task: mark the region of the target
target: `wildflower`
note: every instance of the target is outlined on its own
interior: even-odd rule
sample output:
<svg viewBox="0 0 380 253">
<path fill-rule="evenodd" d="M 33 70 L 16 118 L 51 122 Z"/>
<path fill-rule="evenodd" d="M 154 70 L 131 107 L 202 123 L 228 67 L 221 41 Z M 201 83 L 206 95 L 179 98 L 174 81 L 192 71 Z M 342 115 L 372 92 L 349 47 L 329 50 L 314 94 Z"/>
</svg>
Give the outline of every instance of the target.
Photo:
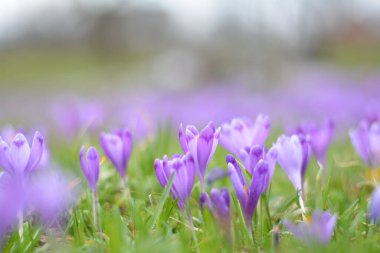
<svg viewBox="0 0 380 253">
<path fill-rule="evenodd" d="M 43 139 L 42 135 L 38 132 L 36 132 L 33 139 L 32 146 L 30 146 L 25 136 L 21 133 L 16 134 L 11 143 L 6 143 L 0 136 L 0 166 L 8 173 L 19 178 L 22 178 L 26 176 L 31 172 L 38 166 L 42 156 L 43 150 Z"/>
<path fill-rule="evenodd" d="M 126 129 L 124 130 L 119 130 L 114 133 L 102 133 L 100 139 L 103 150 L 106 156 L 112 163 L 114 165 L 123 181 L 125 181 L 126 173 L 127 169 L 127 165 L 131 155 L 133 145 L 131 133 Z"/>
<path fill-rule="evenodd" d="M 290 232 L 294 234 L 300 240 L 307 244 L 312 244 L 316 243 L 325 244 L 329 243 L 332 237 L 336 223 L 337 217 L 329 212 L 323 212 L 319 210 L 315 210 L 312 215 L 310 223 L 304 222 L 306 221 L 300 223 L 296 225 L 287 220 L 284 220 L 284 224 Z"/>
<path fill-rule="evenodd" d="M 375 122 L 370 125 L 367 121 L 362 121 L 356 129 L 353 129 L 349 132 L 352 144 L 362 159 L 369 165 L 374 168 L 380 165 L 380 122 Z"/>
<path fill-rule="evenodd" d="M 83 145 L 80 151 L 80 162 L 84 175 L 85 175 L 90 186 L 93 194 L 93 215 L 94 225 L 96 229 L 98 229 L 97 216 L 97 183 L 99 178 L 100 162 L 99 156 L 97 150 L 93 147 L 88 148 L 86 158 L 84 156 L 84 147 Z"/>
<path fill-rule="evenodd" d="M 225 169 L 219 168 L 215 168 L 211 170 L 207 178 L 206 177 L 206 181 L 208 185 L 212 185 L 213 183 L 222 179 L 226 177 L 228 173 L 227 172 Z"/>
<path fill-rule="evenodd" d="M 282 135 L 278 139 L 275 145 L 278 154 L 277 161 L 288 176 L 294 187 L 298 191 L 302 191 L 304 177 L 309 160 L 310 156 L 310 148 L 308 142 L 300 135 L 294 135 L 290 136 Z"/>
<path fill-rule="evenodd" d="M 252 218 L 259 199 L 261 195 L 265 190 L 268 174 L 268 163 L 261 161 L 256 165 L 257 168 L 253 171 L 252 178 L 250 185 L 247 185 L 246 181 L 243 176 L 241 169 L 234 157 L 231 155 L 227 155 L 227 161 L 230 178 L 235 189 L 236 194 L 241 206 L 242 210 L 243 210 L 248 228 L 251 229 Z"/>
<path fill-rule="evenodd" d="M 190 152 L 190 153 L 194 159 L 198 176 L 200 181 L 201 187 L 202 192 L 205 191 L 204 178 L 207 167 L 209 163 L 215 152 L 218 142 L 219 138 L 220 128 L 216 129 L 214 125 L 211 121 L 199 134 L 198 130 L 193 126 L 187 126 L 184 133 L 182 123 L 179 128 L 179 138 L 181 146 L 184 152 Z"/>
<path fill-rule="evenodd" d="M 268 190 L 272 177 L 274 173 L 277 157 L 277 152 L 275 147 L 273 147 L 268 151 L 264 145 L 254 145 L 250 148 L 240 150 L 240 157 L 245 167 L 249 172 L 253 176 L 254 172 L 258 167 L 257 165 L 262 163 L 266 163 L 268 167 L 268 175 L 266 179 L 265 189 Z"/>
<path fill-rule="evenodd" d="M 201 204 L 201 208 L 204 209 L 205 205 L 207 206 L 211 213 L 215 216 L 222 227 L 225 231 L 229 230 L 230 222 L 230 199 L 228 190 L 226 188 L 222 188 L 221 190 L 214 188 L 211 191 L 211 198 L 209 198 L 207 193 L 205 192 L 201 194 L 201 198 L 200 200 Z"/>
<path fill-rule="evenodd" d="M 155 171 L 158 180 L 162 187 L 165 188 L 171 175 L 174 174 L 173 183 L 170 190 L 172 195 L 174 199 L 178 199 L 178 205 L 182 212 L 184 211 L 185 205 L 188 198 L 190 197 L 194 183 L 195 173 L 195 165 L 193 157 L 189 152 L 184 155 L 173 155 L 170 161 L 166 155 L 165 155 L 162 160 L 156 159 L 154 163 Z"/>
<path fill-rule="evenodd" d="M 369 217 L 371 221 L 375 223 L 379 221 L 380 219 L 380 187 L 376 187 L 376 188 L 372 195 L 371 200 L 369 207 Z"/>
<path fill-rule="evenodd" d="M 234 118 L 230 123 L 226 123 L 222 125 L 220 140 L 220 144 L 226 149 L 234 154 L 238 156 L 240 154 L 240 150 L 243 149 L 249 148 L 254 145 L 262 145 L 265 141 L 269 134 L 270 128 L 270 121 L 268 116 L 258 115 L 254 124 L 249 118 Z"/>
<path fill-rule="evenodd" d="M 100 162 L 99 156 L 97 150 L 93 147 L 88 148 L 86 158 L 85 157 L 85 149 L 83 145 L 80 151 L 80 162 L 82 169 L 83 172 L 86 177 L 89 184 L 93 192 L 96 192 L 97 184 L 99 178 Z"/>
<path fill-rule="evenodd" d="M 304 135 L 305 137 L 309 139 L 312 151 L 316 158 L 321 168 L 323 169 L 326 163 L 326 156 L 328 147 L 331 141 L 334 129 L 334 125 L 332 121 L 326 121 L 323 125 L 319 127 L 315 124 L 310 122 L 302 124 L 297 128 L 296 133 Z"/>
</svg>

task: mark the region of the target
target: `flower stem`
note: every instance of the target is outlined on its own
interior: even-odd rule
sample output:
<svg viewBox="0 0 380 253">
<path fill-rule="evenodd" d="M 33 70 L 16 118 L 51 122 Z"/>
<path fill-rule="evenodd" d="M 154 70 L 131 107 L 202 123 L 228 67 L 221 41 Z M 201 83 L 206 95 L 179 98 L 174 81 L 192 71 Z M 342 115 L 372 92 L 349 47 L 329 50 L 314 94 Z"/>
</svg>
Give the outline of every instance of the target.
<svg viewBox="0 0 380 253">
<path fill-rule="evenodd" d="M 23 210 L 21 209 L 17 212 L 18 224 L 18 229 L 20 240 L 21 241 L 23 241 L 23 231 L 24 233 L 23 229 L 24 223 Z"/>
<path fill-rule="evenodd" d="M 196 246 L 196 249 L 197 253 L 201 253 L 200 252 L 198 245 L 198 239 L 197 239 L 195 231 L 194 226 L 192 219 L 191 211 L 189 207 L 187 208 L 186 208 L 188 219 L 192 232 L 194 242 Z"/>
<path fill-rule="evenodd" d="M 303 200 L 302 198 L 302 194 L 300 192 L 299 197 L 299 202 L 302 212 L 302 218 L 305 222 L 306 218 L 306 212 Z"/>
<path fill-rule="evenodd" d="M 94 226 L 97 231 L 98 231 L 98 225 L 97 204 L 97 192 L 95 189 L 93 192 L 93 214 Z"/>
</svg>

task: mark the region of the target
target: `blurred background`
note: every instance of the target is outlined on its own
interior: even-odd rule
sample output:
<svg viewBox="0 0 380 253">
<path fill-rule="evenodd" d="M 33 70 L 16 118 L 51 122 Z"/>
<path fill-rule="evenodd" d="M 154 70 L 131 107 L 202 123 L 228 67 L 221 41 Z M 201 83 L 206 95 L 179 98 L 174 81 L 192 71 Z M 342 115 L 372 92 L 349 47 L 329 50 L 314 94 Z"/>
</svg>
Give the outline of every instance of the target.
<svg viewBox="0 0 380 253">
<path fill-rule="evenodd" d="M 38 0 L 0 0 L 0 123 L 21 126 L 30 122 L 36 127 L 51 125 L 70 136 L 83 129 L 128 126 L 138 135 L 146 135 L 156 124 L 170 121 L 177 125 L 181 122 L 203 124 L 210 120 L 220 123 L 234 116 L 248 116 L 254 118 L 257 113 L 268 113 L 274 121 L 284 125 L 304 119 L 323 120 L 330 117 L 342 126 L 348 126 L 362 117 L 379 117 L 380 109 L 380 0 L 209 0 L 205 1 L 183 0 Z"/>
</svg>

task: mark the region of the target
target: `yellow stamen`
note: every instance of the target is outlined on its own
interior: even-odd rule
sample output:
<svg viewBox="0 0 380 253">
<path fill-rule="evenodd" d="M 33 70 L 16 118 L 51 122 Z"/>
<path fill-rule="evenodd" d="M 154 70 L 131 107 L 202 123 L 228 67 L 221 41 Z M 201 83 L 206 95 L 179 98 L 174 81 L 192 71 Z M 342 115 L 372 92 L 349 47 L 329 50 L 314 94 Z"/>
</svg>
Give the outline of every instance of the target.
<svg viewBox="0 0 380 253">
<path fill-rule="evenodd" d="M 371 169 L 367 171 L 366 175 L 366 179 L 368 179 L 370 181 L 374 181 L 372 180 L 379 181 L 380 179 L 380 168 L 375 168 L 377 169 Z"/>
<path fill-rule="evenodd" d="M 101 166 L 106 160 L 106 157 L 104 156 L 102 156 L 100 163 Z"/>
</svg>

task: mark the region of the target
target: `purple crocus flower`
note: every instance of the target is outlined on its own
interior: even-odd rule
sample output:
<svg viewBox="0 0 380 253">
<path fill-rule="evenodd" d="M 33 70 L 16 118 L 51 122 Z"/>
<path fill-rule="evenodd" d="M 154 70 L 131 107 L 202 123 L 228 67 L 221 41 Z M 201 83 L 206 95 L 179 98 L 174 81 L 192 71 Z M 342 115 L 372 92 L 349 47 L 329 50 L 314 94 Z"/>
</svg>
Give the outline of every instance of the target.
<svg viewBox="0 0 380 253">
<path fill-rule="evenodd" d="M 228 166 L 229 175 L 233 185 L 238 199 L 245 216 L 246 222 L 249 229 L 251 229 L 252 218 L 259 199 L 261 195 L 265 190 L 268 174 L 268 163 L 260 161 L 256 166 L 257 168 L 253 171 L 252 178 L 250 185 L 247 185 L 246 181 L 243 175 L 240 167 L 235 159 L 232 155 L 227 155 L 226 159 Z"/>
<path fill-rule="evenodd" d="M 80 162 L 82 169 L 83 172 L 86 177 L 89 184 L 93 192 L 96 192 L 97 184 L 99 176 L 100 162 L 99 156 L 97 150 L 93 147 L 88 148 L 86 158 L 85 157 L 85 149 L 83 145 L 80 151 Z"/>
<path fill-rule="evenodd" d="M 349 134 L 350 134 L 351 141 L 353 145 L 357 152 L 364 161 L 369 165 L 374 168 L 380 165 L 380 122 L 375 122 L 370 125 L 367 121 L 361 121 L 359 125 L 356 129 L 350 130 Z"/>
<path fill-rule="evenodd" d="M 250 148 L 240 150 L 240 157 L 245 167 L 252 176 L 256 170 L 263 164 L 261 163 L 266 163 L 268 167 L 268 175 L 266 178 L 265 189 L 268 190 L 271 180 L 273 176 L 277 159 L 277 150 L 273 147 L 268 151 L 264 145 L 255 145 Z"/>
<path fill-rule="evenodd" d="M 199 133 L 197 129 L 193 126 L 187 126 L 184 133 L 182 123 L 179 128 L 179 138 L 180 144 L 182 148 L 185 153 L 190 152 L 194 159 L 196 166 L 197 173 L 200 181 L 202 191 L 205 191 L 204 178 L 207 167 L 209 163 L 215 152 L 219 140 L 220 128 L 216 129 L 213 123 L 209 122 L 205 128 Z"/>
<path fill-rule="evenodd" d="M 102 133 L 100 139 L 103 150 L 108 159 L 110 160 L 117 170 L 119 174 L 123 181 L 125 180 L 128 162 L 130 158 L 133 146 L 131 133 L 126 129 L 124 130 L 119 130 L 114 133 Z"/>
<path fill-rule="evenodd" d="M 216 217 L 219 222 L 224 229 L 228 230 L 230 225 L 230 199 L 228 190 L 226 188 L 222 188 L 221 190 L 214 188 L 211 191 L 211 201 L 206 192 L 202 192 L 200 200 L 201 207 L 203 210 L 205 206 L 207 206 L 212 214 Z"/>
<path fill-rule="evenodd" d="M 298 191 L 302 191 L 304 177 L 309 160 L 310 156 L 310 147 L 308 143 L 303 136 L 299 135 L 294 135 L 290 136 L 282 135 L 278 139 L 275 145 L 277 152 L 277 161 L 288 176 L 294 187 Z"/>
<path fill-rule="evenodd" d="M 380 219 L 380 188 L 378 185 L 372 195 L 371 200 L 369 207 L 369 217 L 371 221 L 375 223 L 379 221 Z"/>
<path fill-rule="evenodd" d="M 156 159 L 154 163 L 155 171 L 158 180 L 162 187 L 165 188 L 172 173 L 174 173 L 174 177 L 172 186 L 170 190 L 172 195 L 174 199 L 178 199 L 178 205 L 182 212 L 184 211 L 186 200 L 190 197 L 194 183 L 195 175 L 195 165 L 193 157 L 189 152 L 184 155 L 173 155 L 170 161 L 166 155 L 165 155 L 162 160 Z"/>
<path fill-rule="evenodd" d="M 226 149 L 236 155 L 239 155 L 241 149 L 249 148 L 254 145 L 262 145 L 265 141 L 269 134 L 270 128 L 270 121 L 268 116 L 258 115 L 254 124 L 249 118 L 234 118 L 230 123 L 226 123 L 222 125 L 220 140 L 220 144 Z"/>
<path fill-rule="evenodd" d="M 316 243 L 321 244 L 328 244 L 332 237 L 336 223 L 337 217 L 329 212 L 323 212 L 319 210 L 315 210 L 312 215 L 310 223 L 302 222 L 296 225 L 291 222 L 287 220 L 284 220 L 284 224 L 290 232 L 294 234 L 300 240 L 307 244 L 312 244 Z"/>
<path fill-rule="evenodd" d="M 206 181 L 208 185 L 212 185 L 213 183 L 222 179 L 226 177 L 228 174 L 226 170 L 221 168 L 216 168 L 212 169 L 206 179 Z"/>
<path fill-rule="evenodd" d="M 301 124 L 296 130 L 296 133 L 304 135 L 305 137 L 309 139 L 312 151 L 321 167 L 324 167 L 326 163 L 326 155 L 328 147 L 331 141 L 334 129 L 334 125 L 332 121 L 327 121 L 320 127 L 315 124 L 310 122 Z"/>
<path fill-rule="evenodd" d="M 36 132 L 33 139 L 32 146 L 30 146 L 27 140 L 24 135 L 20 133 L 16 134 L 11 143 L 7 144 L 0 136 L 0 166 L 8 173 L 14 176 L 21 177 L 25 176 L 31 172 L 38 166 L 42 156 L 43 150 L 43 139 L 42 135 L 38 132 Z"/>
</svg>

